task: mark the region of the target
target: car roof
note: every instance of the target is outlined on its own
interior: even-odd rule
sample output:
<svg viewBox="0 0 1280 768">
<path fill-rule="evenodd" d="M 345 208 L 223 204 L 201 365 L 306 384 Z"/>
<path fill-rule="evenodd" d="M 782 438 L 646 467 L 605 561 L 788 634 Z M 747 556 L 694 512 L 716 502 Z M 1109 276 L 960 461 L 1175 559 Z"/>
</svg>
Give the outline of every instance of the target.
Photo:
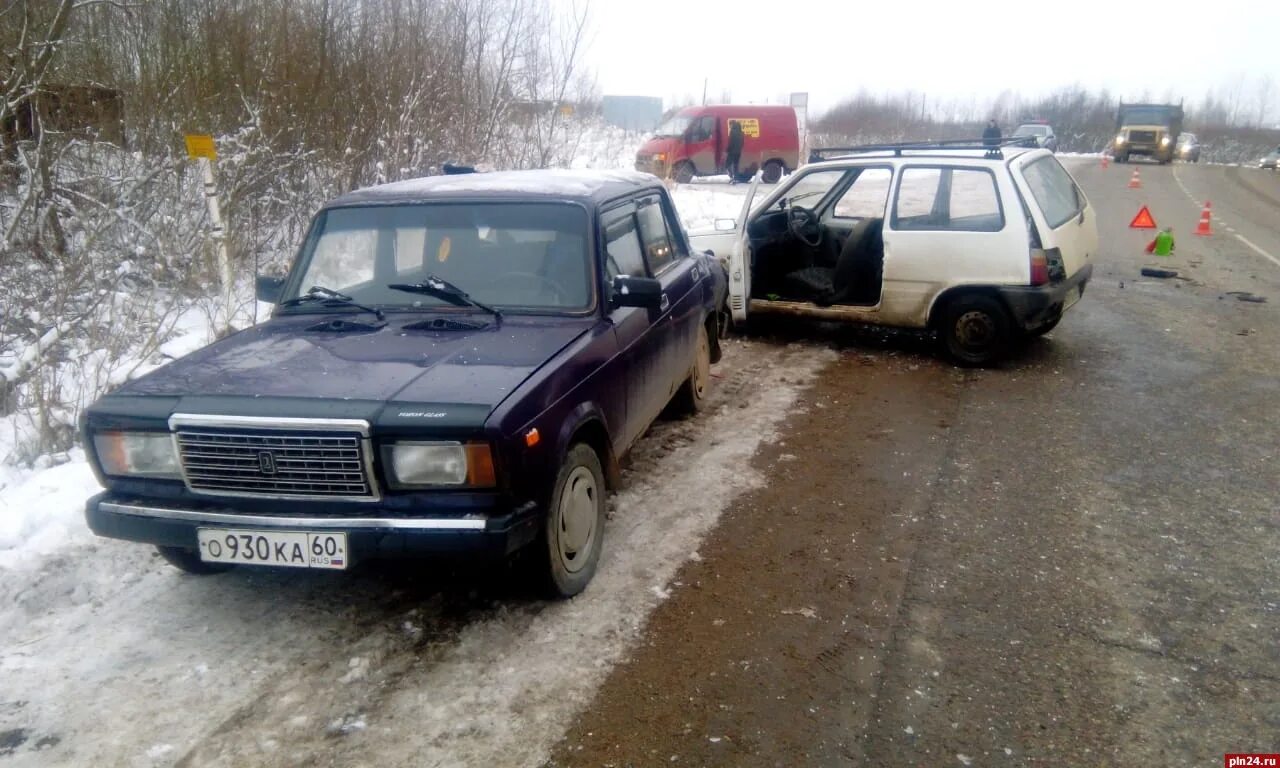
<svg viewBox="0 0 1280 768">
<path fill-rule="evenodd" d="M 539 170 L 484 172 L 423 177 L 363 188 L 343 195 L 326 204 L 325 208 L 370 204 L 406 203 L 456 199 L 526 199 L 543 202 L 568 200 L 590 204 L 599 204 L 629 193 L 649 188 L 662 189 L 661 183 L 654 175 L 632 171 L 574 170 L 545 169 Z"/>
<path fill-rule="evenodd" d="M 868 164 L 901 164 L 907 161 L 923 160 L 928 165 L 971 165 L 978 163 L 1001 165 L 1014 158 L 1030 153 L 1051 154 L 1047 149 L 1008 145 L 1001 147 L 999 156 L 991 156 L 983 151 L 938 148 L 906 149 L 910 154 L 895 155 L 892 150 L 866 151 L 833 157 L 819 162 L 808 163 L 801 169 L 818 167 L 837 168 Z"/>
</svg>

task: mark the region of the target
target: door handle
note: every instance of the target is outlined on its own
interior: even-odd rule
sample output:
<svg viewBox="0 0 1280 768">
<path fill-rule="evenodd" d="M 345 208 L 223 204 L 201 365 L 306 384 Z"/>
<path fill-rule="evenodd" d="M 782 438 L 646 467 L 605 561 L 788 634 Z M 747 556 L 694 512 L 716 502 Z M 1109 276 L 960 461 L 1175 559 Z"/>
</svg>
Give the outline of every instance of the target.
<svg viewBox="0 0 1280 768">
<path fill-rule="evenodd" d="M 668 295 L 664 292 L 661 296 L 660 303 L 660 310 L 664 312 L 668 310 L 670 306 Z"/>
</svg>

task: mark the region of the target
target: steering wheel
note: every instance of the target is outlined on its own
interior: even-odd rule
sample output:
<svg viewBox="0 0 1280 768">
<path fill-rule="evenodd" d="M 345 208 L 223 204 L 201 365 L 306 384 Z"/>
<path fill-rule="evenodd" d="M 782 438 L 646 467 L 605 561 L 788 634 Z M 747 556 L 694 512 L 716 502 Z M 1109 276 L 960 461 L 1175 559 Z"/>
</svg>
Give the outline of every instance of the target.
<svg viewBox="0 0 1280 768">
<path fill-rule="evenodd" d="M 818 247 L 821 243 L 823 236 L 823 231 L 816 214 L 810 209 L 798 206 L 791 206 L 788 210 L 788 226 L 790 233 L 804 244 L 811 247 Z"/>
<path fill-rule="evenodd" d="M 509 272 L 498 277 L 494 280 L 494 284 L 518 280 L 525 282 L 532 280 L 539 283 L 545 288 L 549 289 L 549 293 L 553 294 L 557 304 L 566 304 L 567 300 L 561 286 L 554 281 L 542 275 L 525 272 Z"/>
</svg>

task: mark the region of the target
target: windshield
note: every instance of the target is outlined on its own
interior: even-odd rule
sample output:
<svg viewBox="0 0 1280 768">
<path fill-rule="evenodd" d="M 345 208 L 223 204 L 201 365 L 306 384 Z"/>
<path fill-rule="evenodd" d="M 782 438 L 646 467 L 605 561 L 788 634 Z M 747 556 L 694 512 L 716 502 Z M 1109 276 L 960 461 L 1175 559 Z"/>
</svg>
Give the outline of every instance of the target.
<svg viewBox="0 0 1280 768">
<path fill-rule="evenodd" d="M 1140 108 L 1138 109 L 1126 109 L 1123 114 L 1123 122 L 1127 125 L 1168 125 L 1172 116 L 1170 110 L 1155 108 Z"/>
<path fill-rule="evenodd" d="M 656 129 L 655 136 L 682 136 L 689 126 L 691 122 L 691 118 L 684 116 L 677 115 L 669 119 Z"/>
<path fill-rule="evenodd" d="M 357 302 L 392 309 L 437 308 L 454 306 L 441 298 L 389 289 L 391 283 L 418 283 L 432 275 L 445 280 L 484 304 L 510 309 L 526 308 L 536 311 L 584 311 L 592 306 L 594 294 L 587 245 L 588 222 L 584 209 L 570 204 L 484 203 L 454 204 L 426 204 L 337 208 L 320 214 L 301 256 L 302 278 L 288 299 L 317 285 L 349 295 Z M 308 303 L 295 311 L 317 311 L 323 308 Z"/>
<path fill-rule="evenodd" d="M 1014 132 L 1014 137 L 1021 137 L 1030 136 L 1043 137 L 1047 136 L 1049 130 L 1047 126 L 1037 125 L 1025 125 L 1020 127 Z"/>
</svg>

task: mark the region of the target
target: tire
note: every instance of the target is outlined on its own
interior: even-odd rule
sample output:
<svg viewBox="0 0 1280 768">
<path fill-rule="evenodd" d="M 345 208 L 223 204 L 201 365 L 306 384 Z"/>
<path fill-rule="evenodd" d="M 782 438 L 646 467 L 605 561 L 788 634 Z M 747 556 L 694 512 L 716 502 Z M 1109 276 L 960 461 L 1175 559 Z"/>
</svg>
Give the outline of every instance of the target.
<svg viewBox="0 0 1280 768">
<path fill-rule="evenodd" d="M 673 171 L 673 176 L 678 183 L 685 184 L 692 182 L 694 175 L 694 168 L 690 162 L 682 161 L 676 165 Z"/>
<path fill-rule="evenodd" d="M 978 294 L 966 294 L 949 301 L 942 313 L 941 321 L 938 326 L 939 339 L 948 357 L 959 365 L 976 367 L 989 365 L 1005 357 L 1008 353 L 1012 336 L 1012 324 L 1007 312 L 1001 303 L 994 298 Z"/>
<path fill-rule="evenodd" d="M 1118 163 L 1128 163 L 1129 157 L 1127 153 L 1122 155 L 1117 155 L 1114 160 Z"/>
<path fill-rule="evenodd" d="M 205 562 L 200 559 L 198 552 L 185 548 L 159 545 L 155 548 L 162 558 L 175 567 L 189 574 L 205 576 L 227 572 L 234 567 L 230 564 Z"/>
<path fill-rule="evenodd" d="M 762 182 L 770 184 L 775 184 L 780 180 L 785 169 L 782 163 L 777 160 L 770 160 L 764 164 L 762 171 Z"/>
<path fill-rule="evenodd" d="M 672 406 L 677 413 L 691 415 L 700 411 L 704 406 L 710 379 L 711 351 L 711 342 L 705 323 L 700 327 L 695 349 L 694 358 L 688 378 L 682 384 L 673 399 Z"/>
<path fill-rule="evenodd" d="M 594 576 L 601 552 L 604 531 L 606 487 L 600 459 L 592 448 L 584 443 L 576 443 L 569 449 L 561 466 L 548 504 L 540 546 L 539 558 L 548 593 L 552 598 L 565 599 L 581 593 Z"/>
</svg>

